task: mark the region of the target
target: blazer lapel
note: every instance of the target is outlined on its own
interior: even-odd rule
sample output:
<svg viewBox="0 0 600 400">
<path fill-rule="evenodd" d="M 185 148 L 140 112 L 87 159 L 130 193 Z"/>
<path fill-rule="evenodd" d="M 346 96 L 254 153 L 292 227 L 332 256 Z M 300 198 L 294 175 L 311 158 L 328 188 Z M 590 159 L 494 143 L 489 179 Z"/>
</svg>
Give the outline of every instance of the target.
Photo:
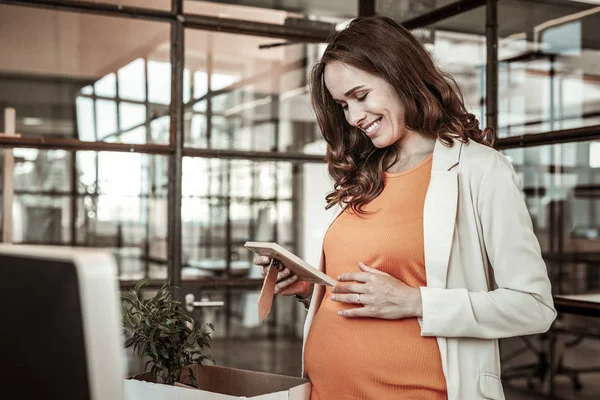
<svg viewBox="0 0 600 400">
<path fill-rule="evenodd" d="M 431 178 L 425 200 L 423 221 L 424 233 L 424 249 L 427 283 L 427 287 L 445 288 L 450 254 L 455 225 L 458 199 L 458 176 L 456 171 L 450 171 L 459 161 L 461 148 L 463 144 L 456 140 L 452 147 L 447 147 L 437 139 L 434 150 Z"/>
</svg>

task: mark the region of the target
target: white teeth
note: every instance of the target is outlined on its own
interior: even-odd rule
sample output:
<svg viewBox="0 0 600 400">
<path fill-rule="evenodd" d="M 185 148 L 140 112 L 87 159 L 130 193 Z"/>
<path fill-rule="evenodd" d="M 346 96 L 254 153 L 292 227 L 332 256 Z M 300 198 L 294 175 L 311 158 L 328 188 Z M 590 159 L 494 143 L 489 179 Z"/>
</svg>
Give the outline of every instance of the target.
<svg viewBox="0 0 600 400">
<path fill-rule="evenodd" d="M 380 122 L 380 120 L 377 120 L 377 121 L 370 125 L 365 131 L 368 133 L 370 132 L 378 126 Z"/>
</svg>

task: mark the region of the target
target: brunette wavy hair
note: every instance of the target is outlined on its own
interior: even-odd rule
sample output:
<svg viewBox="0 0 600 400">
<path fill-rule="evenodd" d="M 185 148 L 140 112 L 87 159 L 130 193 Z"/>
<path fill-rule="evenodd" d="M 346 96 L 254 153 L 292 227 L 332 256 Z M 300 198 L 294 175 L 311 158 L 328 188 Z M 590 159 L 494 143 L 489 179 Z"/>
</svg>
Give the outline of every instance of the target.
<svg viewBox="0 0 600 400">
<path fill-rule="evenodd" d="M 365 214 L 363 207 L 378 196 L 384 188 L 384 172 L 397 161 L 397 152 L 393 146 L 377 149 L 370 139 L 358 128 L 351 126 L 346 120 L 343 109 L 333 100 L 324 83 L 324 71 L 328 63 L 337 61 L 385 79 L 395 90 L 404 109 L 405 126 L 409 129 L 436 138 L 448 146 L 452 146 L 454 140 L 465 142 L 469 139 L 493 147 L 494 133 L 489 127 L 481 131 L 477 118 L 466 110 L 462 93 L 455 80 L 437 67 L 428 52 L 408 30 L 386 17 L 360 17 L 353 20 L 346 29 L 333 34 L 322 57 L 312 69 L 310 86 L 312 103 L 320 129 L 327 143 L 327 157 L 329 172 L 334 181 L 334 190 L 326 196 L 327 207 L 345 204 L 359 214 Z"/>
</svg>

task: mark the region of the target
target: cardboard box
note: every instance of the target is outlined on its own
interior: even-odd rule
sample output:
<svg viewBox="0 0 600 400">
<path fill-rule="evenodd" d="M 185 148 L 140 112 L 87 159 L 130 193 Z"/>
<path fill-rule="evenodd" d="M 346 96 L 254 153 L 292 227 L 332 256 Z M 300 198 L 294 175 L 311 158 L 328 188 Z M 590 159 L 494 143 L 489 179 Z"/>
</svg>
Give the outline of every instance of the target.
<svg viewBox="0 0 600 400">
<path fill-rule="evenodd" d="M 181 384 L 173 386 L 148 382 L 148 373 L 125 380 L 125 400 L 221 400 L 244 399 L 267 400 L 310 400 L 311 385 L 308 379 L 259 372 L 213 366 L 203 366 L 195 365 L 191 367 L 197 380 L 199 389 L 189 388 L 190 381 L 184 377 Z"/>
</svg>

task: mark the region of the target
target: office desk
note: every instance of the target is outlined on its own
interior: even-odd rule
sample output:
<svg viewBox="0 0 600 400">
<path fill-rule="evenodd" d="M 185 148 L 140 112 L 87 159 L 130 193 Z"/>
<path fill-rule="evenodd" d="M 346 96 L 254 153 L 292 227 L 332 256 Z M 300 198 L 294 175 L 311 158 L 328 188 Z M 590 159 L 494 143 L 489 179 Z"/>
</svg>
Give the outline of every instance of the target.
<svg viewBox="0 0 600 400">
<path fill-rule="evenodd" d="M 554 295 L 554 304 L 557 311 L 561 314 L 575 315 L 600 318 L 600 293 L 590 293 L 588 294 L 566 295 Z M 566 329 L 556 328 L 551 330 L 549 345 L 550 366 L 549 371 L 549 393 L 552 399 L 555 394 L 555 384 L 554 380 L 557 372 L 559 372 L 563 365 L 557 365 L 556 362 L 557 351 L 556 347 L 557 343 L 557 334 L 570 332 L 569 325 Z M 589 370 L 592 371 L 598 371 L 597 367 Z"/>
<path fill-rule="evenodd" d="M 559 313 L 581 315 L 595 317 L 600 317 L 600 293 L 594 293 L 590 294 L 564 295 L 554 295 L 554 303 L 555 307 Z"/>
</svg>

